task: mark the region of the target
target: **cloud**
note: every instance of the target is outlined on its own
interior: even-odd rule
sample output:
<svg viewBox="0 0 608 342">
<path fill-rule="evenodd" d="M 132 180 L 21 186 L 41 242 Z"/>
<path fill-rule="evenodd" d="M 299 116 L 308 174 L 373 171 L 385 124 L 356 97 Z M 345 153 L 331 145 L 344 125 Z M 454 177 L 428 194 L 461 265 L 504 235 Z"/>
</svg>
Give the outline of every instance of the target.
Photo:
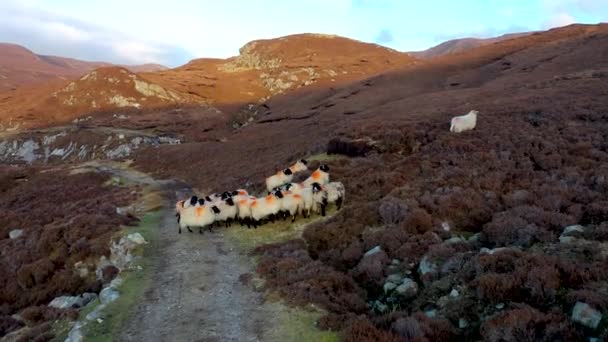
<svg viewBox="0 0 608 342">
<path fill-rule="evenodd" d="M 23 45 L 35 52 L 41 54 L 64 56 L 93 61 L 104 61 L 119 64 L 157 63 L 172 66 L 182 64 L 193 58 L 191 54 L 179 47 L 152 41 L 136 38 L 108 28 L 80 21 L 70 17 L 32 7 L 11 1 L 3 0 L 0 6 L 0 41 L 10 42 Z"/>
<path fill-rule="evenodd" d="M 386 29 L 382 29 L 375 38 L 374 41 L 379 44 L 383 44 L 390 43 L 394 41 L 394 38 L 391 30 Z"/>
</svg>

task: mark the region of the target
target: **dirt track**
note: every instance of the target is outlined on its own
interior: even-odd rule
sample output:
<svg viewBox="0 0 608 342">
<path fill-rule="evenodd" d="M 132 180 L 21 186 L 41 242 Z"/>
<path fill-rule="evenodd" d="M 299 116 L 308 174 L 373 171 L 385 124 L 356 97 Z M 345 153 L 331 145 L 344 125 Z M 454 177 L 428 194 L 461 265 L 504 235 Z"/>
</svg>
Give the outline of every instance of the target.
<svg viewBox="0 0 608 342">
<path fill-rule="evenodd" d="M 150 249 L 155 266 L 152 284 L 126 324 L 119 341 L 257 341 L 262 339 L 262 327 L 268 329 L 272 328 L 272 315 L 267 312 L 271 309 L 263 304 L 260 295 L 239 281 L 239 275 L 251 272 L 252 263 L 225 240 L 220 230 L 203 234 L 184 232 L 179 236 L 172 210 L 165 210 L 160 222 L 158 243 Z M 167 190 L 167 208 L 171 208 L 176 191 L 184 193 L 174 188 Z"/>
</svg>

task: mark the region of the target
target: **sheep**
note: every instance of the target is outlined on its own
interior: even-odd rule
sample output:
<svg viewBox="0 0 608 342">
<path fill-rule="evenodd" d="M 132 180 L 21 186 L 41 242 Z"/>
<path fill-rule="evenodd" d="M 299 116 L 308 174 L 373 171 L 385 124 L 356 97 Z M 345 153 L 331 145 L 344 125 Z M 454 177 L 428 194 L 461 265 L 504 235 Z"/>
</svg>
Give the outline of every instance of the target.
<svg viewBox="0 0 608 342">
<path fill-rule="evenodd" d="M 314 203 L 313 200 L 313 190 L 311 186 L 306 186 L 302 183 L 289 183 L 285 185 L 285 190 L 301 196 L 303 200 L 303 205 L 300 209 L 300 212 L 304 218 L 309 216 Z"/>
<path fill-rule="evenodd" d="M 278 172 L 274 175 L 269 177 L 265 179 L 267 190 L 269 191 L 273 191 L 273 189 L 291 181 L 293 177 L 293 172 L 288 168 L 286 169 Z"/>
<path fill-rule="evenodd" d="M 336 203 L 337 210 L 340 210 L 345 197 L 345 188 L 343 182 L 331 182 L 327 184 L 322 186 L 317 183 L 313 183 L 313 190 L 315 193 L 315 205 L 320 205 L 322 216 L 325 216 L 325 209 L 329 203 Z M 317 213 L 319 208 L 317 206 Z"/>
<path fill-rule="evenodd" d="M 233 198 L 237 206 L 237 216 L 241 223 L 242 224 L 246 224 L 248 228 L 250 228 L 251 220 L 251 205 L 257 198 L 253 196 L 242 195 L 238 195 Z"/>
<path fill-rule="evenodd" d="M 280 193 L 282 193 L 281 206 L 281 211 L 292 217 L 292 223 L 295 222 L 296 215 L 303 210 L 304 206 L 304 201 L 302 195 L 293 193 L 289 191 L 284 191 Z"/>
<path fill-rule="evenodd" d="M 304 159 L 302 159 L 300 160 L 289 167 L 293 174 L 304 171 L 308 170 L 308 165 L 307 167 L 308 162 Z"/>
<path fill-rule="evenodd" d="M 457 116 L 451 119 L 450 132 L 459 133 L 469 130 L 474 129 L 476 125 L 478 110 L 471 110 L 468 114 L 461 116 Z"/>
<path fill-rule="evenodd" d="M 187 228 L 189 232 L 193 232 L 189 227 L 199 227 L 199 233 L 202 234 L 202 230 L 206 225 L 211 232 L 211 225 L 215 220 L 215 216 L 221 212 L 217 206 L 202 205 L 202 206 L 196 205 L 198 206 L 191 206 L 180 210 L 180 218 L 178 226 L 178 232 L 180 235 L 183 227 Z"/>
<path fill-rule="evenodd" d="M 265 197 L 260 198 L 256 198 L 251 204 L 251 215 L 253 222 L 254 228 L 257 228 L 257 226 L 262 219 L 268 218 L 272 218 L 280 211 L 281 207 L 281 202 L 279 196 L 283 195 L 278 191 L 274 193 Z"/>
<path fill-rule="evenodd" d="M 235 204 L 234 199 L 230 197 L 220 202 L 216 205 L 220 211 L 217 215 L 215 221 L 218 223 L 225 222 L 225 227 L 229 227 L 231 223 L 236 217 L 238 212 L 238 208 Z"/>
<path fill-rule="evenodd" d="M 315 182 L 320 184 L 321 185 L 327 184 L 329 181 L 329 168 L 326 164 L 321 164 L 319 168 L 312 173 L 310 177 L 309 177 L 303 182 L 302 183 L 305 187 L 309 187 Z"/>
</svg>

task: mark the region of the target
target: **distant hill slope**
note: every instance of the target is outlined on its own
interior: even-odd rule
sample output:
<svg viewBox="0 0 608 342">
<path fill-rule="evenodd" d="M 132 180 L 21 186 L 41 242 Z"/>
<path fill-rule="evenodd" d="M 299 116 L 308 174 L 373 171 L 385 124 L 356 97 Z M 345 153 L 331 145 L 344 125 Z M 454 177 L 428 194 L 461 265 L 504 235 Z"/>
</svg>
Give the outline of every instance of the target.
<svg viewBox="0 0 608 342">
<path fill-rule="evenodd" d="M 416 65 L 419 61 L 407 54 L 376 45 L 336 36 L 313 34 L 300 34 L 273 39 L 252 41 L 241 48 L 239 56 L 226 59 L 196 59 L 183 66 L 173 69 L 129 75 L 127 79 L 140 77 L 161 93 L 173 95 L 147 97 L 131 92 L 131 86 L 125 88 L 123 78 L 117 78 L 114 74 L 123 77 L 125 70 L 118 72 L 114 69 L 100 70 L 94 86 L 88 85 L 88 75 L 72 82 L 56 82 L 35 87 L 22 87 L 12 91 L 0 93 L 0 124 L 14 128 L 15 123 L 23 127 L 52 124 L 57 120 L 62 122 L 92 112 L 122 107 L 151 108 L 172 104 L 186 104 L 237 105 L 245 103 L 264 101 L 272 96 L 307 86 L 337 86 L 342 83 L 365 78 L 395 69 Z M 21 69 L 29 70 L 25 75 L 42 76 L 52 79 L 58 68 L 75 73 L 93 65 L 82 66 L 74 61 L 52 59 L 52 63 L 45 62 L 49 57 L 42 57 L 22 48 L 13 50 L 22 55 L 24 60 Z M 129 101 L 107 101 L 110 94 Z M 72 68 L 66 68 L 64 64 L 69 64 Z"/>
<path fill-rule="evenodd" d="M 252 102 L 291 90 L 311 85 L 337 84 L 349 80 L 359 79 L 390 70 L 416 64 L 418 60 L 406 54 L 374 44 L 370 44 L 333 35 L 309 34 L 299 34 L 273 39 L 251 41 L 241 48 L 239 56 L 223 60 L 219 59 L 196 59 L 181 67 L 161 72 L 145 75 L 151 80 L 200 97 L 202 101 L 217 104 Z"/>
<path fill-rule="evenodd" d="M 534 32 L 525 32 L 521 33 L 516 33 L 506 34 L 498 37 L 482 39 L 480 38 L 466 38 L 450 40 L 423 51 L 409 52 L 409 54 L 417 58 L 424 59 L 430 59 L 450 54 L 459 53 L 482 46 L 499 42 L 505 40 L 521 37 L 532 34 Z"/>
<path fill-rule="evenodd" d="M 63 79 L 69 79 L 79 77 L 96 68 L 113 65 L 105 62 L 96 62 L 82 61 L 76 59 L 54 56 L 39 55 L 20 45 L 4 43 L 0 43 L 0 91 L 14 88 L 24 85 L 31 85 L 45 82 L 50 80 Z M 144 72 L 164 70 L 169 68 L 156 64 L 142 64 L 144 65 L 122 66 L 134 72 Z"/>
</svg>

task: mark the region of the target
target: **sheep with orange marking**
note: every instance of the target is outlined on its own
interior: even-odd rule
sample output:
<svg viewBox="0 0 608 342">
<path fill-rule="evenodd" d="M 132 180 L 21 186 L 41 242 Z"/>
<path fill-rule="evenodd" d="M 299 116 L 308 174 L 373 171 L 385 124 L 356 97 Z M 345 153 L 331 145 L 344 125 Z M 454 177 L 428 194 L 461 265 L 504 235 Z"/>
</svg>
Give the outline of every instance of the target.
<svg viewBox="0 0 608 342">
<path fill-rule="evenodd" d="M 451 119 L 450 132 L 459 133 L 476 128 L 477 114 L 480 113 L 476 110 L 471 110 L 467 115 L 457 116 Z"/>
<path fill-rule="evenodd" d="M 302 183 L 304 187 L 309 187 L 314 183 L 318 183 L 321 185 L 327 184 L 329 181 L 329 167 L 325 164 L 321 164 L 319 168 L 312 173 L 310 177 L 309 177 L 303 182 Z"/>
<path fill-rule="evenodd" d="M 278 172 L 274 175 L 269 177 L 265 179 L 267 189 L 269 192 L 275 190 L 275 188 L 279 187 L 287 183 L 291 182 L 295 173 L 301 172 L 307 170 L 307 162 L 305 159 L 301 159 L 286 169 Z"/>
<path fill-rule="evenodd" d="M 281 206 L 281 211 L 288 215 L 292 217 L 292 223 L 295 222 L 296 216 L 298 213 L 302 213 L 304 206 L 304 201 L 302 195 L 294 193 L 290 191 L 282 191 Z"/>
<path fill-rule="evenodd" d="M 282 195 L 280 191 L 276 191 L 276 192 L 261 198 L 256 198 L 251 204 L 251 217 L 253 221 L 253 225 L 255 229 L 259 225 L 261 220 L 268 219 L 274 222 L 274 217 L 280 211 L 281 207 L 281 203 L 280 198 Z"/>
<path fill-rule="evenodd" d="M 201 234 L 202 234 L 202 229 L 206 227 L 211 231 L 211 224 L 215 221 L 216 215 L 220 213 L 219 207 L 205 204 L 204 200 L 199 203 L 197 199 L 196 205 L 183 208 L 178 207 L 179 211 L 179 222 L 178 226 L 179 228 L 178 233 L 181 234 L 182 228 L 187 228 L 189 232 L 192 232 L 191 227 L 198 227 Z"/>
<path fill-rule="evenodd" d="M 300 209 L 300 212 L 304 218 L 309 217 L 314 204 L 313 197 L 313 191 L 312 186 L 306 186 L 302 183 L 288 183 L 285 187 L 286 191 L 290 191 L 293 193 L 301 196 L 303 201 L 303 205 Z"/>
</svg>

